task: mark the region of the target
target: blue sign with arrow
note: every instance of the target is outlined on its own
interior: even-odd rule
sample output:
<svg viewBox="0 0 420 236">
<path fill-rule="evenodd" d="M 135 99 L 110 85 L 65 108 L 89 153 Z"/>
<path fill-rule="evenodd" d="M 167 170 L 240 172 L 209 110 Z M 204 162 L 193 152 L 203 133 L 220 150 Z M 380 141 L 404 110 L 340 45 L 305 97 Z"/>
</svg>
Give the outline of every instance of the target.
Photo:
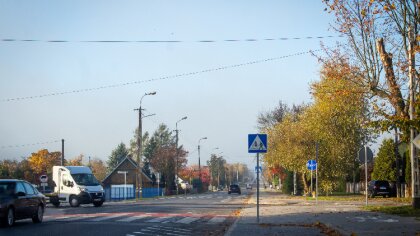
<svg viewBox="0 0 420 236">
<path fill-rule="evenodd" d="M 266 153 L 267 151 L 267 134 L 248 134 L 248 153 Z"/>
<path fill-rule="evenodd" d="M 311 171 L 316 170 L 317 166 L 317 164 L 316 160 L 308 160 L 307 165 L 306 163 L 307 169 Z"/>
</svg>

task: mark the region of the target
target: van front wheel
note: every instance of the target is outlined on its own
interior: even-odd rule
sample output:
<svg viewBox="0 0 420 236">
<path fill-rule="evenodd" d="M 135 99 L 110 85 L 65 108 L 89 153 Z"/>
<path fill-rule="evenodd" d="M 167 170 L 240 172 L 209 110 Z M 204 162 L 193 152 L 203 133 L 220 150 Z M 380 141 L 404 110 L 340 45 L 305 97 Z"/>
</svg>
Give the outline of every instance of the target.
<svg viewBox="0 0 420 236">
<path fill-rule="evenodd" d="M 78 198 L 75 196 L 71 196 L 69 202 L 71 207 L 78 207 L 80 204 Z"/>
</svg>

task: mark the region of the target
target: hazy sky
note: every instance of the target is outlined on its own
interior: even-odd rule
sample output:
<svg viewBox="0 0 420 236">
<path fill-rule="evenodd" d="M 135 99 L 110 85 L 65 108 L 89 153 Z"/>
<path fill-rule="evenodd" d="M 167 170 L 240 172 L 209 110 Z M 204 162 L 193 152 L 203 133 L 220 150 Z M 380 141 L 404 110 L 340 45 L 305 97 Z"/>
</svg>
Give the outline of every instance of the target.
<svg viewBox="0 0 420 236">
<path fill-rule="evenodd" d="M 12 148 L 4 146 L 29 144 L 66 139 L 66 158 L 81 154 L 106 160 L 114 148 L 121 142 L 128 144 L 137 125 L 139 114 L 132 109 L 138 108 L 140 97 L 146 92 L 156 91 L 158 95 L 145 97 L 143 103 L 147 115 L 156 112 L 156 116 L 144 118 L 144 131 L 153 132 L 161 122 L 167 124 L 171 129 L 175 129 L 175 123 L 185 115 L 188 119 L 179 123 L 180 141 L 190 153 L 189 164 L 197 164 L 197 145 L 200 138 L 206 136 L 207 140 L 202 141 L 202 164 L 206 161 L 212 152 L 222 152 L 228 162 L 243 162 L 254 166 L 255 157 L 247 153 L 247 134 L 256 132 L 257 114 L 272 108 L 281 100 L 289 104 L 295 103 L 310 102 L 309 83 L 318 79 L 320 66 L 315 58 L 308 54 L 203 73 L 92 91 L 14 101 L 8 99 L 98 87 L 152 79 L 232 65 L 319 49 L 321 40 L 327 46 L 333 46 L 339 37 L 322 39 L 262 40 L 268 38 L 287 38 L 338 35 L 329 28 L 333 17 L 322 10 L 326 7 L 320 1 L 104 1 L 32 1 L 0 0 L 0 39 L 41 40 L 32 42 L 0 40 L 0 159 L 27 156 L 43 147 L 53 151 L 61 151 L 61 142 Z M 79 42 L 85 40 L 138 40 L 183 41 L 178 43 L 96 43 Z M 229 39 L 259 39 L 255 41 L 228 42 Z M 71 42 L 45 42 L 50 40 L 66 40 Z M 199 40 L 215 40 L 215 42 L 195 42 Z"/>
</svg>

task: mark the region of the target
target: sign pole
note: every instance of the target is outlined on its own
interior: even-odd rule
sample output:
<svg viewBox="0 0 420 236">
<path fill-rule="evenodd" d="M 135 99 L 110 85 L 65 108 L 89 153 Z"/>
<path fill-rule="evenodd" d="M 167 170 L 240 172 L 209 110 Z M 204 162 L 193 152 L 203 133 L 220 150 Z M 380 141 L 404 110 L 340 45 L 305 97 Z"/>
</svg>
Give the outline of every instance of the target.
<svg viewBox="0 0 420 236">
<path fill-rule="evenodd" d="M 248 153 L 257 153 L 257 168 L 256 166 L 257 172 L 257 223 L 261 222 L 260 221 L 259 216 L 259 194 L 260 194 L 259 190 L 260 186 L 259 182 L 260 172 L 259 157 L 259 153 L 266 153 L 267 151 L 267 134 L 248 134 Z"/>
<path fill-rule="evenodd" d="M 365 151 L 365 203 L 367 207 L 368 203 L 368 185 L 367 187 L 368 182 L 367 180 L 368 178 L 367 173 L 368 175 L 367 166 L 367 148 L 366 146 L 364 147 Z"/>
<path fill-rule="evenodd" d="M 312 175 L 313 171 L 311 169 L 310 174 L 311 172 L 311 176 L 310 191 L 310 196 L 312 196 L 313 188 L 313 179 Z"/>
<path fill-rule="evenodd" d="M 260 172 L 259 167 L 259 153 L 257 153 L 257 223 L 259 223 L 260 222 L 259 217 L 259 170 Z"/>
<path fill-rule="evenodd" d="M 316 199 L 316 206 L 318 203 L 318 142 L 316 142 L 316 195 L 315 193 Z"/>
</svg>

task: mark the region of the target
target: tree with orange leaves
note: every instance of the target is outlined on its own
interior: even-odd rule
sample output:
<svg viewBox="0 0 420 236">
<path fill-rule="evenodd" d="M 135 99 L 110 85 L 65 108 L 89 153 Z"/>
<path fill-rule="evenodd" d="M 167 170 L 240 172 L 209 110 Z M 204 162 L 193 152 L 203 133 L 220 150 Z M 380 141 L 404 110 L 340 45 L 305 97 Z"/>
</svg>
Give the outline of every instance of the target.
<svg viewBox="0 0 420 236">
<path fill-rule="evenodd" d="M 61 152 L 50 152 L 46 149 L 42 149 L 37 152 L 32 154 L 28 159 L 29 165 L 35 174 L 50 173 L 52 172 L 52 167 L 55 165 L 59 165 L 60 163 Z"/>
</svg>

